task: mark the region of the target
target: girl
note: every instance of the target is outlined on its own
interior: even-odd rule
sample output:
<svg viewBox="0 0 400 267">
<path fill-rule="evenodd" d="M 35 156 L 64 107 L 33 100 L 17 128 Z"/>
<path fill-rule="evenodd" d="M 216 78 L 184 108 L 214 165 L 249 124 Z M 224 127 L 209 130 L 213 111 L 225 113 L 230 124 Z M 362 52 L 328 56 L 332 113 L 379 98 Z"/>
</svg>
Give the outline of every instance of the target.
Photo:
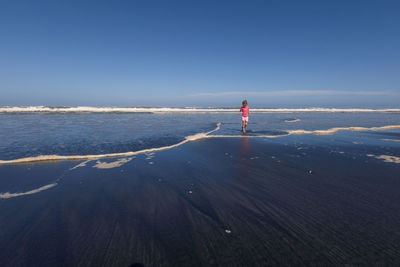
<svg viewBox="0 0 400 267">
<path fill-rule="evenodd" d="M 244 135 L 246 132 L 246 130 L 245 129 L 248 123 L 248 118 L 249 114 L 251 116 L 247 102 L 247 100 L 243 100 L 242 103 L 242 107 L 240 109 L 239 114 L 242 113 L 242 131 Z"/>
</svg>

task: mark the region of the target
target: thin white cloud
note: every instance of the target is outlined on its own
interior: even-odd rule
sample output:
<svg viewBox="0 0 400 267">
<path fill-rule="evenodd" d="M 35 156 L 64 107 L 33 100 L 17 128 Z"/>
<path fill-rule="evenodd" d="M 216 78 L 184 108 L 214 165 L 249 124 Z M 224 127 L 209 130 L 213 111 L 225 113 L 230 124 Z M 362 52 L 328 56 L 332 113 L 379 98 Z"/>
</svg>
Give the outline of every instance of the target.
<svg viewBox="0 0 400 267">
<path fill-rule="evenodd" d="M 205 92 L 190 94 L 188 96 L 196 97 L 207 96 L 233 96 L 237 95 L 254 96 L 315 96 L 322 95 L 320 96 L 339 95 L 363 95 L 367 96 L 382 95 L 395 95 L 400 93 L 389 91 L 355 91 L 333 90 L 277 90 L 275 91 L 240 91 L 218 92 Z"/>
</svg>

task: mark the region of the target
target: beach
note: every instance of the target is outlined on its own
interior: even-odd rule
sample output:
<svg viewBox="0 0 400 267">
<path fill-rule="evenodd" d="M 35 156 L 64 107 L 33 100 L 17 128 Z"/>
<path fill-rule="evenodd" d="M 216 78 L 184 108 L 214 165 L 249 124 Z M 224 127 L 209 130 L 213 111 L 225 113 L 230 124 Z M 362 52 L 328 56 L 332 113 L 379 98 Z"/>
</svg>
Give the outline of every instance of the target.
<svg viewBox="0 0 400 267">
<path fill-rule="evenodd" d="M 0 266 L 52 265 L 119 266 L 234 266 L 289 266 L 386 265 L 398 265 L 400 257 L 400 200 L 398 196 L 400 165 L 396 160 L 388 161 L 379 156 L 383 153 L 397 158 L 400 148 L 396 142 L 387 142 L 390 146 L 362 143 L 359 136 L 344 133 L 335 135 L 295 135 L 278 138 L 207 138 L 191 141 L 171 149 L 125 157 L 0 165 L 1 186 L 4 197 L 0 200 Z M 40 191 L 22 195 L 5 195 L 4 192 L 27 192 L 48 185 L 54 185 Z"/>
<path fill-rule="evenodd" d="M 274 266 L 400 266 L 400 37 L 400 1 L 356 1 L 141 1 L 2 1 L 0 11 L 0 207 L 0 267 L 109 266 L 121 267 Z"/>
</svg>

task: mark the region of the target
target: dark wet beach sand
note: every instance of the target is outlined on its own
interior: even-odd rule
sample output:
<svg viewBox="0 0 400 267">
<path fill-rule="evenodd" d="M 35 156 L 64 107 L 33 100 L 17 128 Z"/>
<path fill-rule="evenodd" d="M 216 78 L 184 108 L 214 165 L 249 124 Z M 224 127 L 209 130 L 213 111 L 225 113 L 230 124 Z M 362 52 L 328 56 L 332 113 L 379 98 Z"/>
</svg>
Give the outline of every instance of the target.
<svg viewBox="0 0 400 267">
<path fill-rule="evenodd" d="M 351 266 L 382 265 L 400 265 L 400 164 L 390 163 L 366 156 L 367 152 L 375 150 L 373 146 L 344 146 L 333 149 L 325 146 L 298 144 L 289 138 L 280 142 L 264 139 L 227 139 L 198 140 L 167 151 L 156 152 L 153 156 L 140 155 L 119 167 L 104 169 L 92 168 L 96 161 L 89 162 L 85 167 L 68 170 L 79 163 L 70 161 L 29 165 L 5 165 L 0 167 L 1 192 L 30 189 L 52 183 L 59 177 L 57 186 L 39 193 L 0 200 L 0 266 L 129 266 L 135 263 L 150 266 L 328 266 L 347 265 Z M 111 162 L 119 159 L 101 160 Z"/>
</svg>

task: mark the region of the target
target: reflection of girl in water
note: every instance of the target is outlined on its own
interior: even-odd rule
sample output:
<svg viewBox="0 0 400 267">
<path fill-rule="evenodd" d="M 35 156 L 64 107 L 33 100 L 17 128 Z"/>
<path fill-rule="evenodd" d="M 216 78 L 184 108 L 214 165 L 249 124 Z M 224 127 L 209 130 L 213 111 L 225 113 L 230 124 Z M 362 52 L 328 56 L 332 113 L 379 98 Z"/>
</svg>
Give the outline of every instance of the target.
<svg viewBox="0 0 400 267">
<path fill-rule="evenodd" d="M 248 105 L 247 100 L 243 100 L 242 103 L 242 107 L 240 109 L 239 114 L 242 113 L 242 131 L 244 135 L 246 132 L 245 128 L 247 127 L 248 123 L 248 118 L 249 114 L 251 116 Z"/>
</svg>

